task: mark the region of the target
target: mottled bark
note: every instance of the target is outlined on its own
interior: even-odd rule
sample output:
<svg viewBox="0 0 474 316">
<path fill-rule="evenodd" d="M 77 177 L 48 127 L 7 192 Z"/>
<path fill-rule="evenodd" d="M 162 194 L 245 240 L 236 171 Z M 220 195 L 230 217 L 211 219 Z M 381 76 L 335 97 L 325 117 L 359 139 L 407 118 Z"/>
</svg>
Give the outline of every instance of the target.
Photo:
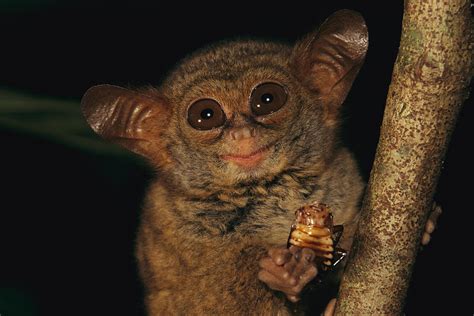
<svg viewBox="0 0 474 316">
<path fill-rule="evenodd" d="M 364 314 L 368 315 L 401 314 L 410 278 L 423 230 L 430 208 L 445 154 L 461 105 L 467 96 L 469 83 L 472 73 L 473 52 L 471 31 L 470 0 L 406 0 L 401 41 L 386 104 L 380 139 L 363 206 L 361 220 L 347 268 L 341 286 L 335 314 Z"/>
</svg>

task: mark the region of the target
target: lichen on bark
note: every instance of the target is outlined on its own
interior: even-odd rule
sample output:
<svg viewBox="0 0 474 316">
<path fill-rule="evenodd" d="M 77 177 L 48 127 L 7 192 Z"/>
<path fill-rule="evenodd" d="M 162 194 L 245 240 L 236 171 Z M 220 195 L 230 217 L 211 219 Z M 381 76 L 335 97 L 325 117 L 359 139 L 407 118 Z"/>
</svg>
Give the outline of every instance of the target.
<svg viewBox="0 0 474 316">
<path fill-rule="evenodd" d="M 460 108 L 467 95 L 473 67 L 473 53 L 470 6 L 470 0 L 406 0 L 405 4 L 401 39 L 399 51 L 392 76 L 392 82 L 389 89 L 379 143 L 362 208 L 361 219 L 349 260 L 341 285 L 335 314 L 401 314 L 424 225 L 427 219 L 443 161 Z"/>
</svg>

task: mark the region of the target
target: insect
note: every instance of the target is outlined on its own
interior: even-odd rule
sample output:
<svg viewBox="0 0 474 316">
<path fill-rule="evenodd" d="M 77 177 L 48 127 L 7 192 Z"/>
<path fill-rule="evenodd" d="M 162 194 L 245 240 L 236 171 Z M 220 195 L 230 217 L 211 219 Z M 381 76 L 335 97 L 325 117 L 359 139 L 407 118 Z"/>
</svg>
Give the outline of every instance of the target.
<svg viewBox="0 0 474 316">
<path fill-rule="evenodd" d="M 313 249 L 315 253 L 315 260 L 321 271 L 327 271 L 331 268 L 335 268 L 348 253 L 344 250 L 336 247 L 339 240 L 343 232 L 343 225 L 333 225 L 333 218 L 328 207 L 324 204 L 316 201 L 310 204 L 305 205 L 297 209 L 295 222 L 291 227 L 290 235 L 288 241 L 288 246 L 293 245 L 300 247 Z"/>
</svg>

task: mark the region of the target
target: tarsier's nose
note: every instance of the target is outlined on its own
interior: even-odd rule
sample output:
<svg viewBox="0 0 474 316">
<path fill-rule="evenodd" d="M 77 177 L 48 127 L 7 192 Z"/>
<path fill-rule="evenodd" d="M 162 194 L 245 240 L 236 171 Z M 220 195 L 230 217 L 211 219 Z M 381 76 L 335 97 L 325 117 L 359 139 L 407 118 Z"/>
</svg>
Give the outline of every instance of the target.
<svg viewBox="0 0 474 316">
<path fill-rule="evenodd" d="M 235 127 L 231 129 L 229 133 L 233 140 L 241 140 L 251 138 L 256 136 L 256 132 L 255 128 L 247 126 L 242 126 L 244 127 Z"/>
</svg>

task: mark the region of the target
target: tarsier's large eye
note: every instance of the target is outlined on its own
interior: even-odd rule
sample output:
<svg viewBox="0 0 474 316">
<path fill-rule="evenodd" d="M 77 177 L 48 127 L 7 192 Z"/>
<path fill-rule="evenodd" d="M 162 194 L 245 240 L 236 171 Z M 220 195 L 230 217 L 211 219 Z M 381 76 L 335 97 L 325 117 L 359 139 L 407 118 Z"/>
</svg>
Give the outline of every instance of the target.
<svg viewBox="0 0 474 316">
<path fill-rule="evenodd" d="M 252 110 L 254 114 L 259 115 L 265 115 L 270 114 L 279 110 L 286 102 L 287 98 L 287 94 L 284 88 L 280 85 L 276 83 L 271 82 L 258 85 L 252 92 L 250 99 L 250 105 Z"/>
<path fill-rule="evenodd" d="M 191 126 L 196 129 L 201 130 L 209 130 L 223 125 L 226 121 L 226 117 L 220 105 L 217 101 L 210 99 L 202 99 L 195 102 L 189 107 L 188 112 L 188 121 Z"/>
</svg>

